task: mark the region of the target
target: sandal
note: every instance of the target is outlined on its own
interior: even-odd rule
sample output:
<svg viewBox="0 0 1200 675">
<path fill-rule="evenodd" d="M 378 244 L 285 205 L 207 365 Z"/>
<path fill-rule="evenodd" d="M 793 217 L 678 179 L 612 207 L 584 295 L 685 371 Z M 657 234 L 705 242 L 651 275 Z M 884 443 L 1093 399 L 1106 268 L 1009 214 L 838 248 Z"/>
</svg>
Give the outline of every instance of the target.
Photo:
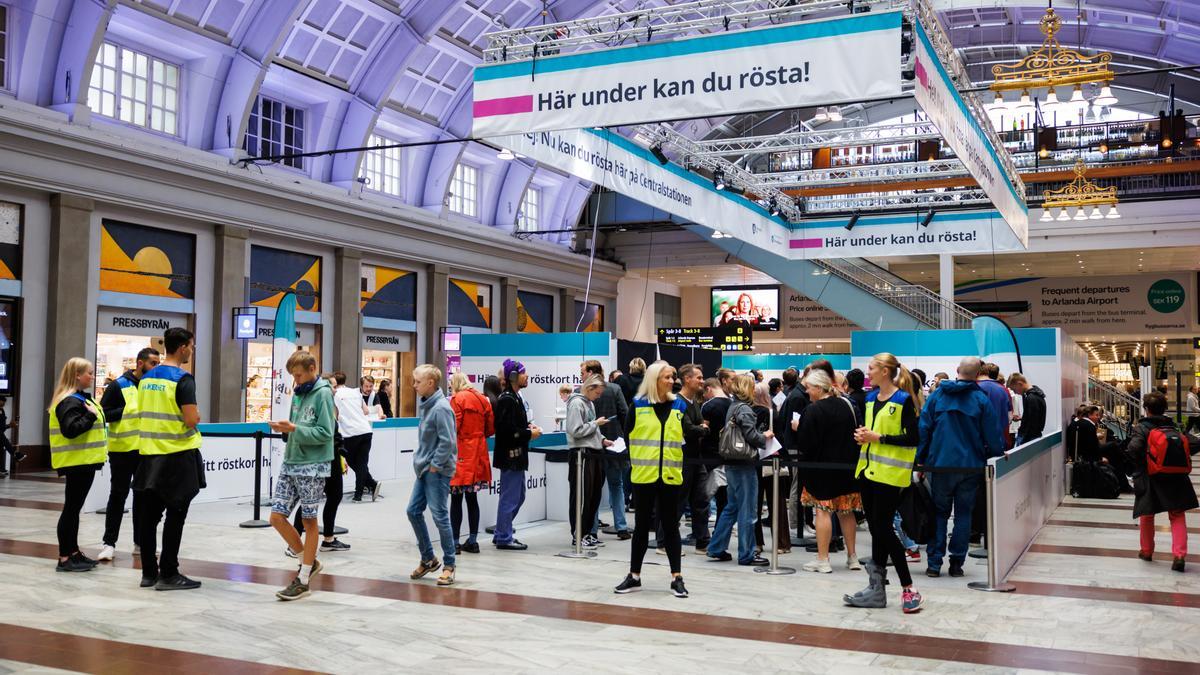
<svg viewBox="0 0 1200 675">
<path fill-rule="evenodd" d="M 438 569 L 442 565 L 436 558 L 428 561 L 421 561 L 417 568 L 410 574 L 410 578 L 415 580 L 423 577 L 429 573 Z"/>
<path fill-rule="evenodd" d="M 455 568 L 451 567 L 445 567 L 437 580 L 437 586 L 449 586 L 453 584 L 455 580 Z"/>
</svg>

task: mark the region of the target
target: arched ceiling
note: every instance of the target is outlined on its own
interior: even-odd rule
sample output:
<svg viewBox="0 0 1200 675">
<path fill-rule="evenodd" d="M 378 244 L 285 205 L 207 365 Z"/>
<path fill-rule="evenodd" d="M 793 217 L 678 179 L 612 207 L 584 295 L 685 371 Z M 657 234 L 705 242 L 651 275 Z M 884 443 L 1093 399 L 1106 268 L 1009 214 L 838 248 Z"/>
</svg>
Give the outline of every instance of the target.
<svg viewBox="0 0 1200 675">
<path fill-rule="evenodd" d="M 471 78 L 490 30 L 630 11 L 675 3 L 668 0 L 364 0 L 17 0 L 16 72 L 11 88 L 18 98 L 88 118 L 83 106 L 95 54 L 103 39 L 114 39 L 185 65 L 185 95 L 180 140 L 191 147 L 237 156 L 254 98 L 265 92 L 308 107 L 307 150 L 362 146 L 373 133 L 401 141 L 461 138 L 470 135 Z M 481 170 L 480 222 L 510 229 L 526 186 L 535 185 L 545 191 L 540 229 L 573 228 L 591 187 L 574 178 L 521 161 L 503 162 L 484 144 L 453 143 L 404 151 L 402 201 L 443 214 L 453 167 L 465 157 Z M 1200 54 L 1200 3 L 1183 0 L 1080 0 L 1058 3 L 1065 26 L 1059 37 L 1064 45 L 1114 52 L 1118 71 L 1145 70 L 1195 62 Z M 1014 61 L 1042 41 L 1036 25 L 1045 5 L 1033 0 L 932 0 L 977 83 L 986 83 L 993 63 Z M 1167 85 L 1175 82 L 1177 97 L 1183 104 L 1200 105 L 1200 72 L 1142 75 L 1118 81 L 1122 102 L 1150 113 L 1159 107 Z M 782 131 L 811 116 L 810 110 L 680 123 L 680 130 L 694 137 Z M 312 178 L 359 191 L 360 156 L 350 154 L 312 159 L 305 172 Z M 867 124 L 911 112 L 912 101 L 900 100 L 858 108 L 852 116 Z"/>
</svg>

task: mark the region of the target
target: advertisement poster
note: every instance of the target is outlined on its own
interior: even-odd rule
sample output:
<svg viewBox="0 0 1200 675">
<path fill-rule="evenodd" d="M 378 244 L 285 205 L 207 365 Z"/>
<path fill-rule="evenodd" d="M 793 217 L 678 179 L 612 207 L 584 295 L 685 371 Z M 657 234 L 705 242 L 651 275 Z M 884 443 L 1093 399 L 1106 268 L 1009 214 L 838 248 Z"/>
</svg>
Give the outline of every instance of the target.
<svg viewBox="0 0 1200 675">
<path fill-rule="evenodd" d="M 741 286 L 739 287 L 715 288 L 711 289 L 711 308 L 712 326 L 718 327 L 736 324 L 747 325 L 756 331 L 779 331 L 779 313 L 780 286 Z"/>
<path fill-rule="evenodd" d="M 277 421 L 289 419 L 292 400 L 293 377 L 286 372 L 286 362 L 297 349 L 294 336 L 296 332 L 295 320 L 296 300 L 295 294 L 288 292 L 280 300 L 276 312 L 273 329 L 271 415 L 270 420 Z M 270 462 L 272 477 L 274 468 L 282 463 L 286 443 L 281 439 L 270 439 Z"/>
<path fill-rule="evenodd" d="M 830 310 L 818 302 L 785 287 L 783 291 L 785 301 L 783 312 L 783 337 L 791 339 L 849 339 L 852 331 L 863 330 L 857 324 Z"/>
<path fill-rule="evenodd" d="M 842 18 L 727 32 L 506 63 L 481 64 L 474 70 L 473 136 L 482 137 L 518 133 L 609 126 L 854 101 L 898 95 L 901 91 L 900 66 L 901 13 L 873 12 Z"/>
<path fill-rule="evenodd" d="M 788 248 L 807 259 L 904 256 L 946 252 L 957 253 L 986 253 L 1006 251 L 1022 251 L 1026 249 L 997 210 L 935 213 L 927 225 L 921 226 L 926 212 L 859 217 L 851 231 L 846 229 L 850 219 L 805 220 L 794 226 Z"/>
<path fill-rule="evenodd" d="M 1170 335 L 1193 335 L 1196 326 L 1194 274 L 1178 273 L 1111 276 L 1019 279 L 968 285 L 956 290 L 956 301 L 1022 301 L 1028 303 L 1028 310 L 1001 317 L 1014 326 L 1061 327 L 1074 336 L 1113 336 L 1164 337 Z"/>
</svg>

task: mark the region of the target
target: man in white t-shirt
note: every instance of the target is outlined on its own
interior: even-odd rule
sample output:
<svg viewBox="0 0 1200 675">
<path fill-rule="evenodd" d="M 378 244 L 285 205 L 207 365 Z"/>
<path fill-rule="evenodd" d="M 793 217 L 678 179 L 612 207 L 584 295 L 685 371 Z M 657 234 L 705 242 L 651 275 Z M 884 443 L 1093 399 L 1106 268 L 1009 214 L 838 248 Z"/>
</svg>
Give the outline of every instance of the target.
<svg viewBox="0 0 1200 675">
<path fill-rule="evenodd" d="M 358 389 L 345 386 L 347 376 L 345 372 L 338 371 L 333 374 L 335 383 L 334 400 L 338 415 L 338 429 L 343 439 L 347 462 L 355 474 L 355 487 L 353 501 L 361 503 L 364 489 L 369 490 L 373 502 L 379 497 L 379 484 L 371 475 L 368 467 L 373 435 L 371 423 L 368 418 L 368 410 L 361 393 Z"/>
</svg>

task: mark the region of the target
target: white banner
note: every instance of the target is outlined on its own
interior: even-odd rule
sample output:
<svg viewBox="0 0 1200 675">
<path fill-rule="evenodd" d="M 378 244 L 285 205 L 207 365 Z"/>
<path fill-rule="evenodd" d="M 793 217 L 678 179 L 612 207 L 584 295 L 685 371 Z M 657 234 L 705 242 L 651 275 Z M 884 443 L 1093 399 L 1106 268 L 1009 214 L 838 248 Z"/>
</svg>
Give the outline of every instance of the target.
<svg viewBox="0 0 1200 675">
<path fill-rule="evenodd" d="M 937 253 L 986 253 L 1006 251 L 1024 251 L 1025 247 L 1013 232 L 998 211 L 936 213 L 927 226 L 920 226 L 925 214 L 921 213 L 860 217 L 853 230 L 846 230 L 849 219 L 823 220 L 806 220 L 795 227 L 789 244 L 795 258 L 816 259 L 903 256 Z"/>
<path fill-rule="evenodd" d="M 914 49 L 914 63 L 917 82 L 914 91 L 914 98 L 991 200 L 1023 247 L 1028 244 L 1028 207 L 1008 180 L 993 146 L 975 119 L 969 112 L 956 87 L 938 58 L 924 30 L 919 23 L 914 23 L 914 33 L 917 37 Z M 998 152 L 1007 152 L 1001 147 Z"/>
<path fill-rule="evenodd" d="M 901 23 L 900 12 L 873 12 L 843 18 L 729 32 L 569 55 L 541 57 L 528 61 L 482 65 L 474 70 L 474 136 L 479 137 L 538 131 L 619 125 L 845 102 L 898 95 L 901 91 L 899 58 Z"/>
<path fill-rule="evenodd" d="M 862 329 L 853 322 L 830 310 L 820 303 L 786 287 L 781 287 L 782 299 L 782 334 L 784 338 L 801 339 L 838 339 L 849 340 L 851 332 Z"/>
<path fill-rule="evenodd" d="M 956 289 L 956 301 L 1024 301 L 1030 305 L 1027 311 L 1001 315 L 1013 326 L 1062 327 L 1075 337 L 1156 336 L 1192 336 L 1196 330 L 1194 274 L 1185 273 L 1019 279 L 984 282 Z"/>
</svg>

